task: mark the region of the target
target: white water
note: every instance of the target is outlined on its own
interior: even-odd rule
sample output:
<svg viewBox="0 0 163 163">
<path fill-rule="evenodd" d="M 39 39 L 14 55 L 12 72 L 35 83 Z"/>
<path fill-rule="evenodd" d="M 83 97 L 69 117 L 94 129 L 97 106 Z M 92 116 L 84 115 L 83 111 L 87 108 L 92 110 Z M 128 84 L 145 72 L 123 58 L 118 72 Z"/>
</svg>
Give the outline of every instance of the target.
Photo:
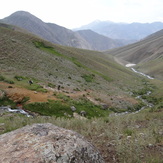
<svg viewBox="0 0 163 163">
<path fill-rule="evenodd" d="M 154 79 L 154 78 L 150 76 L 138 71 L 133 68 L 130 69 L 136 73 L 140 74 L 148 78 L 149 79 Z"/>
<path fill-rule="evenodd" d="M 21 109 L 12 109 L 8 106 L 1 106 L 0 109 L 1 109 L 8 112 L 15 113 L 20 113 L 26 115 L 28 117 L 30 117 L 29 113 L 28 113 Z"/>
<path fill-rule="evenodd" d="M 124 66 L 128 67 L 132 67 L 136 65 L 137 64 L 127 64 Z"/>
<path fill-rule="evenodd" d="M 146 77 L 149 79 L 154 79 L 154 78 L 150 76 L 138 71 L 133 68 L 133 66 L 137 65 L 135 64 L 127 64 L 124 66 L 129 67 L 131 67 L 131 70 L 134 72 Z"/>
</svg>

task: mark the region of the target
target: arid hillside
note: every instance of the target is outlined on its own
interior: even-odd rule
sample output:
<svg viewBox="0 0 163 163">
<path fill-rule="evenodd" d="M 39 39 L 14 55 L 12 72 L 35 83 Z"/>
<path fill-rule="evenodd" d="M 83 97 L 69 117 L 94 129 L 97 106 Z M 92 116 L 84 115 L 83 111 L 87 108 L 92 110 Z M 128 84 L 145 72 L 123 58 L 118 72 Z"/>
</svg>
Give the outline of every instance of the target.
<svg viewBox="0 0 163 163">
<path fill-rule="evenodd" d="M 124 47 L 117 49 L 111 50 L 105 53 L 113 55 L 116 59 L 124 65 L 128 63 L 132 63 L 137 64 L 136 68 L 141 71 L 154 77 L 159 79 L 163 80 L 163 30 L 160 31 L 155 33 L 142 40 L 141 41 Z"/>
</svg>

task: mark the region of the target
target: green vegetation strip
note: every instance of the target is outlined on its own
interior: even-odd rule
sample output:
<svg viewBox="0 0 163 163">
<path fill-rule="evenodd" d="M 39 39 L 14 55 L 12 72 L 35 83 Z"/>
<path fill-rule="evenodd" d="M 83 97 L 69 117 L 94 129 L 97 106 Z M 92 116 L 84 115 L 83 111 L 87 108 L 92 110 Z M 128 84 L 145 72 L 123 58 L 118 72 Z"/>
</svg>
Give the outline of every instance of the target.
<svg viewBox="0 0 163 163">
<path fill-rule="evenodd" d="M 89 101 L 83 98 L 76 101 L 71 100 L 70 98 L 62 94 L 58 94 L 57 97 L 63 100 L 60 101 L 56 101 L 50 100 L 47 102 L 40 102 L 32 103 L 25 105 L 25 109 L 33 112 L 38 113 L 41 115 L 50 116 L 62 117 L 66 117 L 70 118 L 73 117 L 73 111 L 71 110 L 71 106 L 74 106 L 76 109 L 76 111 L 74 111 L 80 115 L 80 112 L 83 111 L 86 113 L 86 117 L 88 118 L 99 117 L 104 117 L 109 115 L 109 111 L 107 110 L 102 110 L 99 105 L 98 107 Z"/>
</svg>

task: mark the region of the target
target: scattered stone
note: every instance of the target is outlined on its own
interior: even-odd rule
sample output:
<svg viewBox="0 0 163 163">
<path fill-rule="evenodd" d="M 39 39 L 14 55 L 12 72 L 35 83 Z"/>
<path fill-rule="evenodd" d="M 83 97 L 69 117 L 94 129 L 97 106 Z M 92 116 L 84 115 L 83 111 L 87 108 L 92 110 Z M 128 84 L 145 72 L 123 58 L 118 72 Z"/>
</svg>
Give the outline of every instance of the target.
<svg viewBox="0 0 163 163">
<path fill-rule="evenodd" d="M 150 148 L 153 147 L 153 144 L 148 144 L 149 149 Z"/>
<path fill-rule="evenodd" d="M 75 112 L 74 111 L 73 116 L 74 118 L 82 120 L 86 120 L 87 118 L 84 117 Z"/>
<path fill-rule="evenodd" d="M 135 125 L 135 128 L 140 128 L 140 126 L 139 125 Z"/>
<path fill-rule="evenodd" d="M 84 137 L 73 131 L 60 128 L 49 123 L 45 124 L 34 124 L 30 126 L 26 126 L 20 129 L 7 133 L 0 135 L 0 162 L 26 162 L 31 163 L 29 162 L 56 163 L 85 163 L 104 163 L 104 161 L 98 150 L 90 143 L 84 139 Z"/>
<path fill-rule="evenodd" d="M 97 124 L 97 122 L 96 121 L 92 121 L 92 124 Z"/>
<path fill-rule="evenodd" d="M 77 110 L 74 106 L 71 106 L 71 110 L 74 112 Z"/>
<path fill-rule="evenodd" d="M 127 139 L 131 139 L 131 136 L 127 136 Z"/>
<path fill-rule="evenodd" d="M 109 108 L 108 104 L 102 103 L 101 106 L 102 111 L 103 110 L 107 110 Z"/>
<path fill-rule="evenodd" d="M 86 116 L 86 112 L 82 110 L 81 112 L 80 110 L 80 115 L 85 117 Z"/>
<path fill-rule="evenodd" d="M 143 137 L 146 135 L 143 133 L 139 133 L 140 136 Z"/>
</svg>

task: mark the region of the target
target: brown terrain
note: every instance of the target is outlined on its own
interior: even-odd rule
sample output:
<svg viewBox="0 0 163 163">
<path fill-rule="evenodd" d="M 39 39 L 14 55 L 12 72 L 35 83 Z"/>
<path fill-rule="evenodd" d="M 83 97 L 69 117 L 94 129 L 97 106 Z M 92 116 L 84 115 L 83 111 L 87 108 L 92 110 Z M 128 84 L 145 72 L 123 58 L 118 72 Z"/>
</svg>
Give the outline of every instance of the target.
<svg viewBox="0 0 163 163">
<path fill-rule="evenodd" d="M 30 90 L 20 87 L 17 86 L 13 84 L 12 85 L 7 83 L 1 82 L 0 83 L 0 89 L 4 90 L 8 97 L 9 97 L 16 102 L 20 101 L 25 97 L 29 97 L 30 99 L 31 100 L 27 102 L 45 102 L 49 99 L 55 100 L 56 99 L 53 95 L 53 92 L 52 91 L 48 91 L 47 93 L 38 92 Z"/>
<path fill-rule="evenodd" d="M 47 91 L 46 93 L 40 92 L 29 90 L 25 88 L 18 86 L 14 84 L 11 84 L 13 85 L 4 82 L 0 82 L 0 90 L 3 90 L 9 98 L 16 102 L 23 101 L 21 100 L 25 97 L 29 97 L 30 101 L 29 99 L 28 103 L 41 102 L 47 102 L 49 100 L 59 100 L 54 96 L 54 92 L 63 93 L 66 95 L 70 96 L 70 97 L 75 99 L 76 98 L 82 97 L 84 95 L 91 92 L 90 90 L 84 91 L 73 91 L 69 92 L 64 90 L 59 90 L 52 88 L 44 86 L 44 87 Z M 93 97 L 88 96 L 87 98 L 91 101 L 96 104 L 98 104 L 99 103 L 92 98 Z"/>
</svg>

